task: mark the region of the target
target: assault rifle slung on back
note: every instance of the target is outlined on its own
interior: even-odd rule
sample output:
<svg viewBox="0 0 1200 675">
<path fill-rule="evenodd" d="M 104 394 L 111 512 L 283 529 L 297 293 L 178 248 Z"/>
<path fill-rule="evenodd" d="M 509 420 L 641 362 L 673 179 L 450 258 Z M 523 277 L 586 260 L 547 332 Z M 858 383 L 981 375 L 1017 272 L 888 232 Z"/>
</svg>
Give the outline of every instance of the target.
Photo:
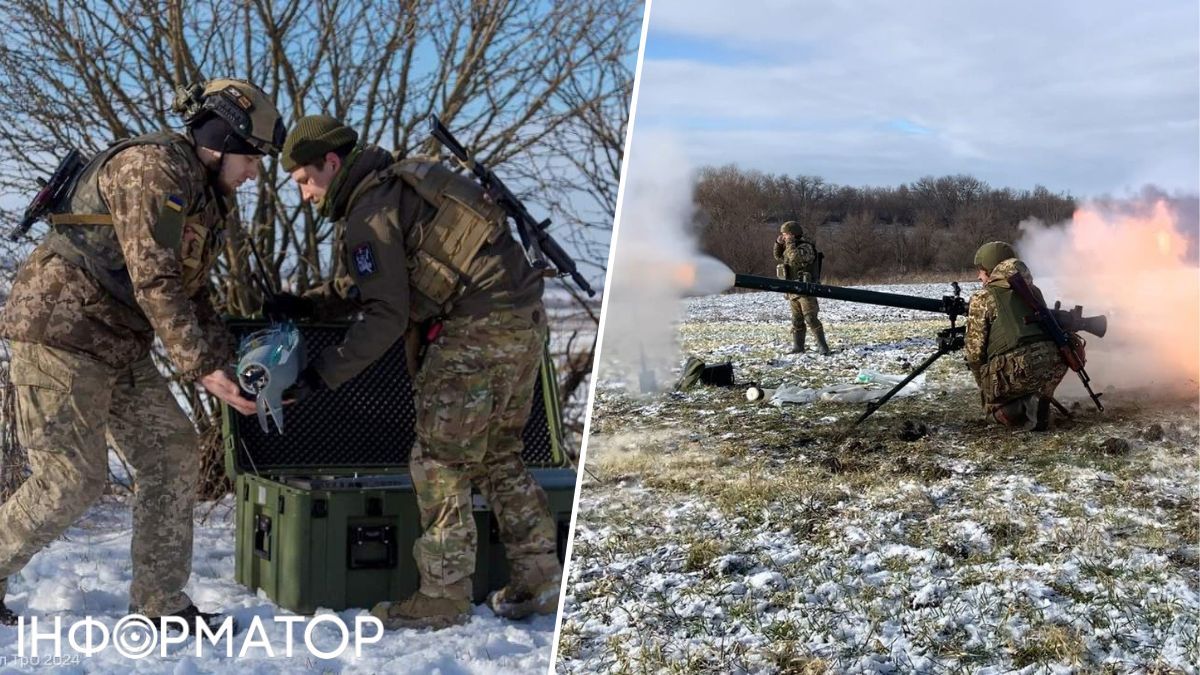
<svg viewBox="0 0 1200 675">
<path fill-rule="evenodd" d="M 488 193 L 507 213 L 515 223 L 520 240 L 530 265 L 536 270 L 558 276 L 568 276 L 590 297 L 596 293 L 578 270 L 575 262 L 548 232 L 550 219 L 538 221 L 529 212 L 518 197 L 486 166 L 474 159 L 434 114 L 429 117 L 431 135 L 456 157 L 463 166 L 472 172 Z"/>
<path fill-rule="evenodd" d="M 15 241 L 25 234 L 34 223 L 49 213 L 70 189 L 75 179 L 86 163 L 81 153 L 75 149 L 71 149 L 48 178 L 37 180 L 41 187 L 34 198 L 26 208 L 21 219 L 8 234 L 8 240 Z"/>
</svg>

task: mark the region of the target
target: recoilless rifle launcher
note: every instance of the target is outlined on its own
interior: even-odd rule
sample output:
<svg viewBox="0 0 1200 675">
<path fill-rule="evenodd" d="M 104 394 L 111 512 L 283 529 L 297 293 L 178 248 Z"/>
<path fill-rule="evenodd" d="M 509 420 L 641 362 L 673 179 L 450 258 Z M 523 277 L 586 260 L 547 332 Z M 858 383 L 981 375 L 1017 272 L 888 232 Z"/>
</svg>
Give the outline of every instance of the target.
<svg viewBox="0 0 1200 675">
<path fill-rule="evenodd" d="M 965 326 L 956 326 L 957 319 L 967 314 L 969 302 L 961 297 L 961 288 L 957 282 L 952 282 L 953 295 L 944 295 L 941 299 L 849 288 L 815 283 L 741 274 L 736 274 L 734 286 L 742 288 L 939 313 L 947 315 L 951 326 L 937 333 L 938 349 L 882 397 L 868 404 L 867 409 L 853 424 L 859 424 L 881 407 L 905 386 L 942 356 L 963 348 L 965 344 Z M 1071 310 L 1063 310 L 1057 301 L 1052 309 L 1038 302 L 1040 307 L 1029 306 L 1034 313 L 1028 321 L 1038 322 L 1059 347 L 1069 367 L 1078 373 L 1086 389 L 1099 409 L 1103 410 L 1099 401 L 1100 395 L 1092 392 L 1083 364 L 1081 349 L 1069 334 L 1084 331 L 1103 338 L 1107 329 L 1107 318 L 1103 316 L 1083 317 L 1081 305 Z M 1019 283 L 1009 280 L 1015 291 L 1024 298 L 1020 286 L 1034 295 L 1019 275 L 1013 275 L 1020 279 Z"/>
</svg>

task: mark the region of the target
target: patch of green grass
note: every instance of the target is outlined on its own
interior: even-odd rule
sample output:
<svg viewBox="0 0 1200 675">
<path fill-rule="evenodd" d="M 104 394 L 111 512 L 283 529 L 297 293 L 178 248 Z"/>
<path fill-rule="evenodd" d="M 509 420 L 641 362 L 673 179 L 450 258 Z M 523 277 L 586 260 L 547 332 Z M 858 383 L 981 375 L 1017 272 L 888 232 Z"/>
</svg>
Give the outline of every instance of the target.
<svg viewBox="0 0 1200 675">
<path fill-rule="evenodd" d="M 1010 520 L 998 521 L 985 524 L 985 530 L 992 540 L 995 547 L 1012 548 L 1018 547 L 1028 539 L 1030 530 L 1024 524 Z"/>
<path fill-rule="evenodd" d="M 799 625 L 791 620 L 783 620 L 769 623 L 763 627 L 763 635 L 770 640 L 775 641 L 793 641 L 798 640 L 802 637 L 802 632 Z"/>
<path fill-rule="evenodd" d="M 576 622 L 570 619 L 565 619 L 562 624 L 559 633 L 559 642 L 558 657 L 561 659 L 574 659 L 579 657 L 581 653 L 583 643 L 582 638 L 582 630 Z"/>
<path fill-rule="evenodd" d="M 698 538 L 684 543 L 684 547 L 687 551 L 683 566 L 684 572 L 704 572 L 722 552 L 723 548 L 721 542 L 713 538 Z"/>
</svg>

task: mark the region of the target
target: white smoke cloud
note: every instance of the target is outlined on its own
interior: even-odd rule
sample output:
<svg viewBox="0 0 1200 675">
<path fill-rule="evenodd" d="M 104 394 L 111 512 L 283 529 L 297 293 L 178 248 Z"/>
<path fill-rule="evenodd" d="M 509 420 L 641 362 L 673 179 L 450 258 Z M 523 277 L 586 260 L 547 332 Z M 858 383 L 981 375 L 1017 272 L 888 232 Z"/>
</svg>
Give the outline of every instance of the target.
<svg viewBox="0 0 1200 675">
<path fill-rule="evenodd" d="M 651 377 L 657 390 L 668 388 L 671 369 L 679 363 L 678 328 L 683 312 L 682 298 L 686 295 L 719 292 L 732 285 L 732 274 L 722 263 L 699 255 L 691 226 L 695 209 L 692 199 L 695 173 L 678 140 L 669 134 L 639 134 L 627 168 L 625 192 L 616 239 L 602 348 L 602 366 L 605 379 L 623 379 L 631 390 L 647 386 Z"/>
</svg>

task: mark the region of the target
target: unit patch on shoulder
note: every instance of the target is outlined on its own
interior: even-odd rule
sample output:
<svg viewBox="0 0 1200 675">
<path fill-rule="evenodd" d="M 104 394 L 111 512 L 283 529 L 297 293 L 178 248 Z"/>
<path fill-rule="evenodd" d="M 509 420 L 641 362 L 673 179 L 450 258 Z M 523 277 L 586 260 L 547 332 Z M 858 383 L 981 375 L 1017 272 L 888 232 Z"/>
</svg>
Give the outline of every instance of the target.
<svg viewBox="0 0 1200 675">
<path fill-rule="evenodd" d="M 369 243 L 363 243 L 353 249 L 352 256 L 355 269 L 359 277 L 367 277 L 373 275 L 377 270 L 377 264 L 371 247 Z"/>
<path fill-rule="evenodd" d="M 182 198 L 176 195 L 169 195 L 166 200 L 165 206 L 177 212 L 182 212 L 186 204 Z"/>
</svg>

